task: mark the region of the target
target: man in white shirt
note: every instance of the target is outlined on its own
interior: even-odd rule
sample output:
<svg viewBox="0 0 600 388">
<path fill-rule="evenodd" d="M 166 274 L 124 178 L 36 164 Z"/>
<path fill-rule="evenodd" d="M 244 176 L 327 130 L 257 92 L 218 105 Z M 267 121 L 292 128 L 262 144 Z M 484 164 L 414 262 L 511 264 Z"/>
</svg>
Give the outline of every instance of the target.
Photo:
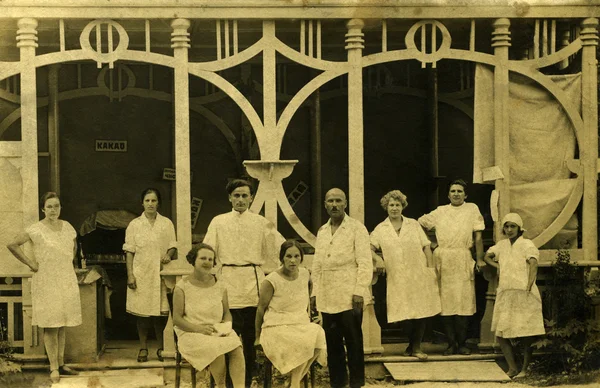
<svg viewBox="0 0 600 388">
<path fill-rule="evenodd" d="M 312 270 L 313 287 L 311 299 L 311 307 L 321 312 L 326 336 L 330 382 L 331 387 L 343 387 L 348 385 L 348 372 L 346 368 L 346 356 L 344 348 L 345 343 L 348 353 L 349 384 L 351 388 L 363 386 L 365 382 L 364 373 L 364 356 L 362 326 L 362 318 L 364 299 L 369 297 L 369 288 L 373 274 L 368 231 L 362 223 L 345 214 L 347 203 L 345 192 L 337 188 L 333 188 L 325 195 L 325 207 L 331 219 L 318 230 Z"/>
<path fill-rule="evenodd" d="M 219 278 L 227 290 L 230 310 L 232 315 L 233 327 L 237 334 L 241 335 L 246 366 L 246 376 L 245 383 L 248 388 L 251 384 L 255 368 L 256 351 L 254 347 L 255 337 L 255 318 L 259 297 L 259 286 L 264 278 L 263 267 L 276 268 L 279 263 L 278 257 L 280 245 L 286 240 L 278 233 L 273 224 L 262 216 L 247 210 L 252 202 L 254 193 L 250 182 L 240 179 L 235 179 L 227 184 L 226 189 L 233 208 L 231 212 L 222 214 L 214 217 L 209 226 L 203 242 L 215 248 Z"/>
</svg>

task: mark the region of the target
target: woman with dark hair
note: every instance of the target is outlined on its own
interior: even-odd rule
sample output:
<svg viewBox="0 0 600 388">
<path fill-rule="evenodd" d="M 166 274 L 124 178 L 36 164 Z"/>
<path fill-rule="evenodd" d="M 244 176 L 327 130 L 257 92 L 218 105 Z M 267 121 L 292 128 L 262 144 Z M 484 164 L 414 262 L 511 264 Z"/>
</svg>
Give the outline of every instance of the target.
<svg viewBox="0 0 600 388">
<path fill-rule="evenodd" d="M 216 261 L 214 249 L 209 245 L 201 243 L 194 246 L 186 256 L 187 260 L 194 268 L 193 273 L 179 281 L 175 287 L 174 294 L 173 322 L 178 340 L 178 347 L 180 352 L 195 369 L 201 370 L 208 366 L 217 386 L 224 387 L 226 380 L 226 373 L 228 368 L 234 388 L 243 388 L 245 383 L 245 362 L 240 339 L 232 328 L 232 317 L 230 313 L 226 288 L 212 273 Z M 226 353 L 228 357 L 229 368 L 226 367 Z"/>
<path fill-rule="evenodd" d="M 282 374 L 290 373 L 290 387 L 299 388 L 301 380 L 307 373 L 315 359 L 322 365 L 326 365 L 326 343 L 324 330 L 318 325 L 311 322 L 307 311 L 309 302 L 310 286 L 310 276 L 308 270 L 300 266 L 303 260 L 303 253 L 300 244 L 294 240 L 287 240 L 281 246 L 279 258 L 282 264 L 280 268 L 267 276 L 260 287 L 260 297 L 256 317 L 256 339 L 255 346 L 262 346 L 266 356 L 278 370 Z"/>
<path fill-rule="evenodd" d="M 489 249 L 484 258 L 487 263 L 494 267 L 499 269 L 500 276 L 496 294 L 491 330 L 495 332 L 496 336 L 509 367 L 507 373 L 509 377 L 525 377 L 532 354 L 531 345 L 537 336 L 545 334 L 540 293 L 535 283 L 537 272 L 537 261 L 540 253 L 531 240 L 521 237 L 524 231 L 522 218 L 516 213 L 509 213 L 502 220 L 502 232 L 507 238 L 499 241 Z M 511 339 L 520 339 L 524 349 L 523 363 L 520 372 L 515 361 Z"/>
<path fill-rule="evenodd" d="M 451 182 L 448 192 L 450 204 L 441 206 L 418 219 L 419 223 L 426 229 L 435 231 L 438 247 L 434 252 L 434 262 L 438 271 L 440 291 L 442 321 L 448 340 L 448 347 L 443 354 L 447 355 L 459 353 L 464 355 L 472 353 L 466 345 L 468 318 L 474 314 L 476 310 L 474 271 L 475 264 L 470 250 L 475 242 L 477 267 L 484 267 L 482 233 L 485 228 L 484 220 L 476 204 L 464 202 L 467 197 L 467 183 L 461 179 Z"/>
<path fill-rule="evenodd" d="M 158 213 L 158 208 L 161 202 L 160 192 L 154 188 L 149 188 L 142 191 L 141 198 L 144 211 L 141 216 L 131 221 L 126 230 L 126 235 L 123 249 L 126 253 L 126 261 L 128 280 L 126 311 L 137 316 L 137 327 L 140 343 L 140 347 L 137 357 L 137 362 L 144 362 L 148 360 L 148 349 L 147 340 L 150 327 L 154 326 L 155 335 L 159 343 L 157 354 L 158 359 L 162 361 L 163 332 L 166 325 L 169 309 L 167 297 L 167 288 L 160 275 L 161 266 L 176 258 L 176 238 L 173 223 L 167 218 Z"/>
<path fill-rule="evenodd" d="M 40 202 L 44 218 L 28 227 L 25 232 L 17 236 L 7 247 L 14 256 L 33 271 L 31 288 L 32 306 L 32 325 L 42 327 L 44 331 L 44 343 L 50 364 L 52 382 L 57 383 L 60 379 L 60 374 L 73 375 L 78 373 L 64 364 L 64 356 L 66 339 L 65 334 L 65 327 L 79 326 L 82 322 L 82 316 L 79 289 L 73 265 L 76 253 L 76 232 L 68 222 L 60 219 L 61 207 L 59 196 L 53 192 L 48 192 L 43 195 Z M 33 245 L 34 257 L 28 257 L 20 247 L 30 241 Z"/>
<path fill-rule="evenodd" d="M 405 356 L 413 356 L 421 360 L 427 359 L 427 355 L 421 350 L 421 343 L 425 328 L 425 319 L 441 312 L 438 284 L 430 248 L 431 244 L 420 225 L 416 220 L 403 216 L 402 212 L 408 205 L 406 196 L 400 190 L 394 190 L 389 192 L 381 198 L 381 206 L 388 214 L 388 218 L 378 225 L 371 234 L 371 248 L 374 261 L 382 259 L 375 253 L 380 250 L 383 255 L 387 277 L 387 322 L 409 321 L 411 327 L 409 335 L 409 343 L 405 352 Z"/>
</svg>

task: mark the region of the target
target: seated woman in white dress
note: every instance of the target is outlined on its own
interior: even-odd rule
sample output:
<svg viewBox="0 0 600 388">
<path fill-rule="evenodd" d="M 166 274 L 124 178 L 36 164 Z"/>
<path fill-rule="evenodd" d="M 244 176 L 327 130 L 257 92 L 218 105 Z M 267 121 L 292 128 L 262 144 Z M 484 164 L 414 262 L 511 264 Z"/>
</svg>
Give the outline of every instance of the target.
<svg viewBox="0 0 600 388">
<path fill-rule="evenodd" d="M 540 253 L 531 240 L 521 237 L 524 231 L 522 218 L 517 213 L 509 213 L 502 219 L 503 233 L 507 238 L 499 241 L 489 249 L 484 258 L 487 263 L 499 269 L 499 281 L 497 289 L 491 329 L 495 332 L 496 336 L 509 367 L 507 373 L 509 377 L 524 377 L 532 355 L 532 344 L 536 336 L 545 334 L 540 293 L 535 283 L 537 272 L 537 261 Z M 521 339 L 524 349 L 523 364 L 520 373 L 515 361 L 511 339 Z"/>
<path fill-rule="evenodd" d="M 178 349 L 183 356 L 196 370 L 201 370 L 208 366 L 217 386 L 225 386 L 226 376 L 225 353 L 229 356 L 229 372 L 234 388 L 244 387 L 245 365 L 241 342 L 236 334 L 231 328 L 231 322 L 232 318 L 229 309 L 226 289 L 220 284 L 212 274 L 212 270 L 215 264 L 215 253 L 212 247 L 206 244 L 196 244 L 186 256 L 189 263 L 193 265 L 194 272 L 177 283 L 174 292 L 173 320 L 178 341 Z"/>
<path fill-rule="evenodd" d="M 303 252 L 298 242 L 294 240 L 287 240 L 281 245 L 280 254 L 281 267 L 267 276 L 260 288 L 260 297 L 256 317 L 256 339 L 255 346 L 261 346 L 266 356 L 281 374 L 291 373 L 291 388 L 299 388 L 301 380 L 306 375 L 315 359 L 322 365 L 326 365 L 326 343 L 324 330 L 317 324 L 311 322 L 307 311 L 309 302 L 310 286 L 310 276 L 308 270 L 299 266 L 303 260 Z"/>
</svg>

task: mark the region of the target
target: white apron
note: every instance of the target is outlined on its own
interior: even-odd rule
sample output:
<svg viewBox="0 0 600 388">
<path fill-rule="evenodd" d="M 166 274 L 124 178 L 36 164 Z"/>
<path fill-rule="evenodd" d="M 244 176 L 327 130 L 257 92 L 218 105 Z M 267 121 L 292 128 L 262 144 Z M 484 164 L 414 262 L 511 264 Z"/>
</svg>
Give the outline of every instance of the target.
<svg viewBox="0 0 600 388">
<path fill-rule="evenodd" d="M 168 314 L 169 307 L 166 296 L 167 288 L 160 275 L 162 256 L 166 254 L 169 249 L 175 246 L 175 237 L 173 224 L 170 220 L 158 214 L 154 225 L 150 224 L 146 217 L 143 215 L 131 221 L 127 229 L 124 250 L 134 253 L 133 266 L 133 274 L 136 279 L 136 289 L 127 289 L 126 311 L 132 314 L 140 316 L 156 316 Z"/>
<path fill-rule="evenodd" d="M 485 227 L 480 211 L 475 204 L 465 202 L 462 206 L 443 205 L 432 212 L 419 218 L 419 222 L 427 229 L 435 229 L 436 236 L 439 246 L 434 252 L 434 260 L 440 275 L 441 316 L 455 315 L 469 316 L 474 314 L 476 310 L 474 282 L 474 272 L 475 262 L 472 257 L 470 249 L 473 244 L 473 231 L 482 231 Z"/>
<path fill-rule="evenodd" d="M 389 218 L 379 224 L 371 234 L 371 245 L 382 250 L 387 276 L 387 312 L 388 322 L 395 322 L 410 319 L 418 319 L 433 316 L 441 312 L 440 299 L 435 268 L 427 268 L 427 260 L 422 248 L 431 244 L 418 222 L 416 220 L 404 217 L 402 227 L 399 234 L 397 234 Z"/>
</svg>

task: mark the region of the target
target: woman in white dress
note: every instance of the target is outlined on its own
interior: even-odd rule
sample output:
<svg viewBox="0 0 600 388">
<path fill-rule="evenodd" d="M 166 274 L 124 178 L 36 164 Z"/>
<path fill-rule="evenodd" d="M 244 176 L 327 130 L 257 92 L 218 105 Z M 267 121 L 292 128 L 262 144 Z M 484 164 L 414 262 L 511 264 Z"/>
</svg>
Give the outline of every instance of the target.
<svg viewBox="0 0 600 388">
<path fill-rule="evenodd" d="M 144 211 L 140 217 L 133 219 L 127 227 L 125 241 L 122 249 L 126 252 L 127 280 L 127 291 L 126 312 L 137 316 L 137 327 L 140 345 L 137 357 L 137 362 L 144 362 L 148 360 L 148 346 L 147 342 L 149 330 L 152 325 L 159 344 L 157 352 L 158 359 L 162 361 L 163 334 L 167 321 L 169 307 L 167 297 L 167 288 L 160 275 L 161 266 L 176 258 L 176 238 L 173 223 L 167 218 L 158 213 L 158 208 L 161 202 L 160 192 L 152 187 L 143 191 L 141 195 L 142 204 Z"/>
<path fill-rule="evenodd" d="M 73 264 L 76 252 L 76 232 L 68 222 L 59 219 L 61 208 L 60 200 L 57 194 L 53 192 L 48 192 L 43 195 L 40 202 L 44 218 L 28 227 L 23 234 L 18 235 L 7 247 L 14 256 L 33 270 L 31 291 L 32 301 L 32 325 L 42 327 L 44 331 L 44 343 L 50 364 L 52 382 L 59 382 L 60 374 L 71 375 L 78 373 L 64 364 L 65 338 L 65 327 L 77 326 L 82 323 L 82 318 L 79 288 Z M 34 257 L 28 257 L 20 247 L 28 242 L 32 242 Z"/>
<path fill-rule="evenodd" d="M 427 360 L 427 355 L 421 350 L 421 343 L 425 328 L 426 318 L 439 314 L 441 310 L 438 285 L 429 241 L 419 223 L 415 220 L 402 215 L 402 211 L 408 206 L 407 198 L 400 190 L 394 190 L 389 192 L 381 198 L 381 206 L 388 214 L 388 218 L 378 225 L 371 234 L 371 248 L 374 261 L 383 260 L 376 252 L 381 251 L 387 276 L 387 314 L 388 322 L 410 321 L 409 343 L 404 355 L 414 356 L 421 360 Z"/>
<path fill-rule="evenodd" d="M 208 366 L 217 386 L 224 387 L 226 380 L 226 365 L 225 354 L 229 355 L 229 372 L 234 388 L 243 388 L 245 383 L 245 364 L 241 341 L 231 326 L 232 318 L 229 308 L 226 289 L 211 273 L 216 262 L 214 249 L 209 245 L 201 243 L 194 246 L 186 256 L 188 261 L 194 268 L 194 272 L 177 283 L 175 287 L 173 301 L 173 319 L 175 331 L 178 339 L 178 349 L 188 362 L 197 370 L 201 370 Z"/>
<path fill-rule="evenodd" d="M 537 336 L 545 334 L 542 311 L 542 305 L 540 293 L 535 282 L 537 274 L 537 261 L 540 253 L 531 240 L 521 237 L 524 231 L 522 218 L 516 213 L 509 213 L 502 219 L 503 233 L 507 238 L 499 241 L 489 249 L 484 258 L 487 263 L 499 269 L 499 283 L 497 289 L 491 330 L 495 332 L 496 336 L 509 367 L 508 376 L 519 378 L 525 376 L 532 354 L 532 349 L 531 345 Z M 515 361 L 511 339 L 520 339 L 524 349 L 524 356 L 523 363 L 520 373 Z"/>
<path fill-rule="evenodd" d="M 448 197 L 450 201 L 449 205 L 440 206 L 430 213 L 418 218 L 419 223 L 426 229 L 435 231 L 438 247 L 434 252 L 434 262 L 438 271 L 439 279 L 442 319 L 448 340 L 448 347 L 443 354 L 471 354 L 470 349 L 466 346 L 468 318 L 474 314 L 476 310 L 474 269 L 475 265 L 470 250 L 474 242 L 476 250 L 476 261 L 478 269 L 486 265 L 483 259 L 483 252 L 482 232 L 485 228 L 484 220 L 476 204 L 464 202 L 467 197 L 467 184 L 462 180 L 455 180 L 450 184 Z"/>
<path fill-rule="evenodd" d="M 299 388 L 301 380 L 306 375 L 315 359 L 322 365 L 326 365 L 326 343 L 324 330 L 317 324 L 310 322 L 308 311 L 310 288 L 310 276 L 308 270 L 299 266 L 303 260 L 303 254 L 300 244 L 294 240 L 287 240 L 281 245 L 280 254 L 281 267 L 267 276 L 260 288 L 260 297 L 256 317 L 256 339 L 255 346 L 262 346 L 265 355 L 278 370 L 282 374 L 290 373 L 291 388 Z"/>
</svg>

